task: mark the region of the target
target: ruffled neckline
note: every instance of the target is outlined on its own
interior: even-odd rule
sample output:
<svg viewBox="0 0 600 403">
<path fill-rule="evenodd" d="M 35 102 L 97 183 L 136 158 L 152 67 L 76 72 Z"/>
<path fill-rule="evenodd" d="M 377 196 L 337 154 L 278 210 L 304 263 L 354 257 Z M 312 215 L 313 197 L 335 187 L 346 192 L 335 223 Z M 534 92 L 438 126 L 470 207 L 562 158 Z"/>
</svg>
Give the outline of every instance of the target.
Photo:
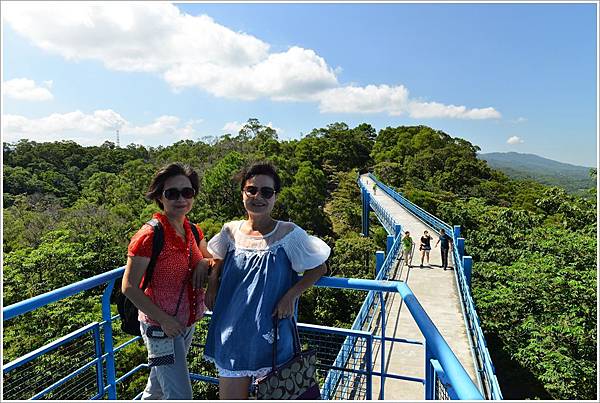
<svg viewBox="0 0 600 403">
<path fill-rule="evenodd" d="M 278 229 L 281 221 L 277 220 L 274 229 L 267 234 L 263 235 L 259 235 L 255 236 L 246 234 L 241 231 L 241 228 L 245 221 L 243 220 L 242 220 L 237 228 L 237 232 L 241 234 L 242 236 L 253 239 L 265 239 L 273 235 Z"/>
</svg>

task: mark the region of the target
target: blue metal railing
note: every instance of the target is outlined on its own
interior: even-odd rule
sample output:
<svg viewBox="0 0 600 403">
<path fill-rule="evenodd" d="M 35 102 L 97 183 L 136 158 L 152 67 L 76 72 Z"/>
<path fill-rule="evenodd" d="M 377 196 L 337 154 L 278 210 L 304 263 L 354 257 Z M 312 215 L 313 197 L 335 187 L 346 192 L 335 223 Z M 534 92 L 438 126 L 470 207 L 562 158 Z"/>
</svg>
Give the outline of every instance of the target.
<svg viewBox="0 0 600 403">
<path fill-rule="evenodd" d="M 428 225 L 438 231 L 442 229 L 453 238 L 453 258 L 456 269 L 455 271 L 457 286 L 460 291 L 461 306 L 469 332 L 469 341 L 476 357 L 476 363 L 479 380 L 484 387 L 487 397 L 496 400 L 502 400 L 502 395 L 495 371 L 489 352 L 471 293 L 470 286 L 471 269 L 472 261 L 470 256 L 464 256 L 464 239 L 460 237 L 460 227 L 455 225 L 454 229 L 448 224 L 408 200 L 398 192 L 379 181 L 373 174 L 369 173 L 368 178 L 373 181 L 389 196 Z"/>
<path fill-rule="evenodd" d="M 85 332 L 91 328 L 103 330 L 104 348 L 102 355 L 87 363 L 87 368 L 98 364 L 97 360 L 102 360 L 104 365 L 97 366 L 99 372 L 98 379 L 102 378 L 105 382 L 98 382 L 98 396 L 94 395 L 88 398 L 107 397 L 113 399 L 117 399 L 116 390 L 117 383 L 125 377 L 116 379 L 114 354 L 120 347 L 112 348 L 112 322 L 116 317 L 105 313 L 110 312 L 109 297 L 115 281 L 123 275 L 124 268 L 122 267 L 15 304 L 2 309 L 5 322 L 22 314 L 98 286 L 106 284 L 102 300 L 105 321 L 101 323 L 94 323 L 75 333 L 68 335 L 61 339 L 14 361 L 3 368 L 5 378 L 14 369 L 49 351 L 54 346 Z M 449 382 L 455 390 L 457 398 L 470 400 L 483 398 L 481 394 L 429 318 L 408 286 L 404 283 L 384 281 L 326 277 L 319 280 L 316 285 L 320 287 L 342 288 L 378 292 L 397 292 L 401 295 L 425 339 L 432 358 L 438 360 Z M 370 367 L 370 343 L 369 352 L 365 358 L 365 364 L 359 372 L 369 378 L 375 375 L 386 376 L 385 370 L 378 374 Z M 372 343 L 371 333 L 354 330 L 334 329 L 339 333 L 356 337 L 362 336 Z M 63 379 L 58 381 L 50 388 L 46 388 L 45 393 L 55 390 L 68 380 Z M 315 325 L 300 325 L 301 330 L 316 329 Z M 95 331 L 96 337 L 96 352 L 100 342 L 99 332 Z M 68 374 L 69 380 L 77 374 Z M 196 374 L 192 378 L 203 377 Z M 432 378 L 427 382 L 433 382 Z M 105 367 L 106 371 L 101 370 Z"/>
<path fill-rule="evenodd" d="M 446 397 L 453 399 L 479 399 L 483 398 L 406 284 L 394 282 L 381 282 L 386 279 L 399 252 L 401 228 L 392 215 L 373 197 L 368 198 L 368 208 L 373 209 L 388 233 L 387 257 L 378 262 L 375 280 L 324 278 L 318 282 L 317 286 L 370 290 L 350 330 L 303 324 L 299 325 L 300 330 L 306 334 L 314 333 L 346 335 L 337 356 L 331 365 L 324 366 L 328 370 L 322 393 L 325 398 L 356 396 L 360 395 L 347 393 L 348 389 L 355 388 L 357 378 L 365 379 L 366 387 L 362 396 L 368 399 L 372 397 L 371 379 L 373 375 L 381 377 L 379 398 L 384 399 L 385 381 L 387 377 L 425 383 L 425 399 L 438 399 Z M 112 322 L 119 317 L 111 314 L 109 298 L 116 279 L 121 277 L 124 268 L 120 268 L 8 307 L 3 310 L 5 321 L 37 308 L 100 285 L 107 284 L 102 300 L 103 322 L 94 325 L 96 358 L 66 377 L 61 379 L 34 396 L 41 397 L 64 384 L 88 368 L 96 366 L 98 393 L 90 398 L 98 398 L 105 395 L 112 399 L 116 399 L 116 385 L 147 366 L 142 363 L 117 379 L 115 371 L 115 354 L 139 338 L 134 338 L 114 348 L 112 333 Z M 480 332 L 476 346 L 482 346 L 484 372 L 493 370 L 469 291 L 468 282 L 462 262 L 462 251 L 456 238 L 461 234 L 450 231 L 450 226 L 413 204 L 371 175 L 371 179 L 391 197 L 437 230 L 444 228 L 455 237 L 454 249 L 455 261 L 460 265 L 458 282 L 462 294 L 468 296 L 462 302 L 472 306 L 472 312 L 468 312 L 468 321 L 475 321 Z M 385 341 L 391 341 L 425 345 L 425 379 L 387 373 L 384 366 Z M 385 305 L 384 292 L 399 292 L 425 337 L 425 342 L 385 337 Z M 59 345 L 75 337 L 71 334 L 38 350 L 8 364 L 4 369 L 5 374 Z M 371 353 L 374 338 L 381 341 L 381 370 L 377 372 L 373 370 Z M 371 328 L 378 309 L 381 317 L 381 336 L 372 336 Z M 216 384 L 216 378 L 192 373 L 190 378 Z M 100 356 L 100 325 L 104 333 L 104 352 Z M 364 196 L 367 191 L 359 180 Z M 103 370 L 103 361 L 106 366 L 105 374 Z M 339 285 L 340 280 L 347 283 Z"/>
<path fill-rule="evenodd" d="M 385 342 L 390 339 L 385 337 L 385 303 L 382 292 L 377 293 L 380 298 L 376 298 L 376 293 L 372 290 L 367 295 L 351 327 L 354 330 L 368 330 L 372 329 L 375 313 L 379 310 L 382 323 L 381 322 L 382 335 L 378 338 L 381 342 L 381 368 L 382 380 L 380 384 L 380 400 L 384 395 L 385 375 L 390 375 L 403 379 L 407 378 L 397 374 L 385 374 Z M 381 281 L 387 279 L 393 263 L 400 248 L 400 233 L 399 225 L 395 224 L 396 235 L 387 256 L 380 266 L 378 265 L 376 269 L 376 280 Z M 335 366 L 341 367 L 345 367 L 349 358 L 354 352 L 355 340 L 351 338 L 347 338 L 344 342 L 335 361 Z M 329 395 L 332 388 L 338 387 L 338 383 L 342 373 L 338 371 L 333 370 L 328 373 L 323 389 L 325 395 Z M 395 341 L 416 343 L 415 342 L 396 339 Z M 423 379 L 415 378 L 413 381 L 424 382 Z M 347 387 L 347 383 L 343 387 Z"/>
</svg>

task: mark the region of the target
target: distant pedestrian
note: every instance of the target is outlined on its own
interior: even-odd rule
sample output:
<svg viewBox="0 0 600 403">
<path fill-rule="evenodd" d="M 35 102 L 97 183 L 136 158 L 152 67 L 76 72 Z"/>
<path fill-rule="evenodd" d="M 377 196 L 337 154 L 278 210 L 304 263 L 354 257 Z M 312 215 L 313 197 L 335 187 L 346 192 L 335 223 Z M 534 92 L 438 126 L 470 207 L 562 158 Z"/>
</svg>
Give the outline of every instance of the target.
<svg viewBox="0 0 600 403">
<path fill-rule="evenodd" d="M 420 239 L 420 246 L 419 250 L 421 251 L 421 262 L 420 266 L 422 269 L 424 261 L 424 258 L 427 257 L 427 263 L 428 267 L 430 265 L 429 258 L 431 247 L 430 243 L 432 238 L 429 234 L 427 230 L 425 230 L 423 235 Z"/>
<path fill-rule="evenodd" d="M 453 240 L 450 236 L 446 234 L 444 229 L 440 229 L 440 235 L 438 240 L 436 243 L 435 248 L 440 243 L 442 262 L 442 266 L 445 271 L 448 265 L 448 253 L 450 248 L 453 244 Z"/>
<path fill-rule="evenodd" d="M 372 188 L 373 190 L 373 194 L 376 195 L 377 185 L 374 181 Z"/>
<path fill-rule="evenodd" d="M 409 259 L 413 245 L 413 241 L 411 237 L 410 236 L 410 232 L 406 231 L 403 238 L 402 239 L 402 244 L 403 260 L 405 265 L 409 265 Z"/>
</svg>

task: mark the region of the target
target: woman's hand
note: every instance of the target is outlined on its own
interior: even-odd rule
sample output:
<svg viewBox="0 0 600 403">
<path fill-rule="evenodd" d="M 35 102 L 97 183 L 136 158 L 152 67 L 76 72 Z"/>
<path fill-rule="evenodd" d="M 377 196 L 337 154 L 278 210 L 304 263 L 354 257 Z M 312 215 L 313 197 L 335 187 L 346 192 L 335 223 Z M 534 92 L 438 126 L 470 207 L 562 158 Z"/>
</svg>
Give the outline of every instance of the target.
<svg viewBox="0 0 600 403">
<path fill-rule="evenodd" d="M 210 263 L 212 267 L 211 273 L 208 277 L 208 285 L 207 290 L 205 294 L 205 305 L 209 310 L 213 311 L 219 287 L 220 281 L 220 274 L 223 263 L 223 259 L 213 259 Z"/>
<path fill-rule="evenodd" d="M 218 278 L 210 277 L 209 278 L 207 290 L 204 297 L 204 301 L 207 308 L 211 311 L 213 311 L 219 286 L 219 282 Z"/>
<path fill-rule="evenodd" d="M 181 335 L 185 327 L 185 326 L 180 323 L 175 317 L 169 315 L 165 315 L 159 322 L 160 325 L 165 334 L 169 337 L 175 337 Z"/>
<path fill-rule="evenodd" d="M 297 296 L 293 293 L 289 291 L 281 298 L 277 304 L 275 309 L 272 314 L 273 317 L 277 316 L 280 319 L 290 317 L 294 314 L 295 301 Z"/>
<path fill-rule="evenodd" d="M 208 276 L 209 264 L 209 260 L 205 258 L 199 261 L 192 274 L 192 284 L 194 289 L 203 288 L 206 282 Z"/>
</svg>

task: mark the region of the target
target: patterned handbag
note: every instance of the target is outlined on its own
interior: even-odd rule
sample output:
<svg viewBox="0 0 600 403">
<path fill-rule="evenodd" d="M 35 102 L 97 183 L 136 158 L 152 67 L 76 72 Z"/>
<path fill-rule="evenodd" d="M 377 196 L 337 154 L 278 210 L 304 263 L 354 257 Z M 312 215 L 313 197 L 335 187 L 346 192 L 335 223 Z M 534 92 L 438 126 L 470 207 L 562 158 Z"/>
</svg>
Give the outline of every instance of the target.
<svg viewBox="0 0 600 403">
<path fill-rule="evenodd" d="M 319 386 L 316 380 L 316 350 L 301 351 L 300 341 L 296 321 L 292 316 L 294 344 L 294 356 L 286 363 L 278 367 L 276 365 L 276 359 L 279 319 L 275 316 L 274 323 L 274 339 L 273 348 L 272 369 L 270 373 L 256 381 L 257 400 L 317 400 L 321 399 Z"/>
</svg>

